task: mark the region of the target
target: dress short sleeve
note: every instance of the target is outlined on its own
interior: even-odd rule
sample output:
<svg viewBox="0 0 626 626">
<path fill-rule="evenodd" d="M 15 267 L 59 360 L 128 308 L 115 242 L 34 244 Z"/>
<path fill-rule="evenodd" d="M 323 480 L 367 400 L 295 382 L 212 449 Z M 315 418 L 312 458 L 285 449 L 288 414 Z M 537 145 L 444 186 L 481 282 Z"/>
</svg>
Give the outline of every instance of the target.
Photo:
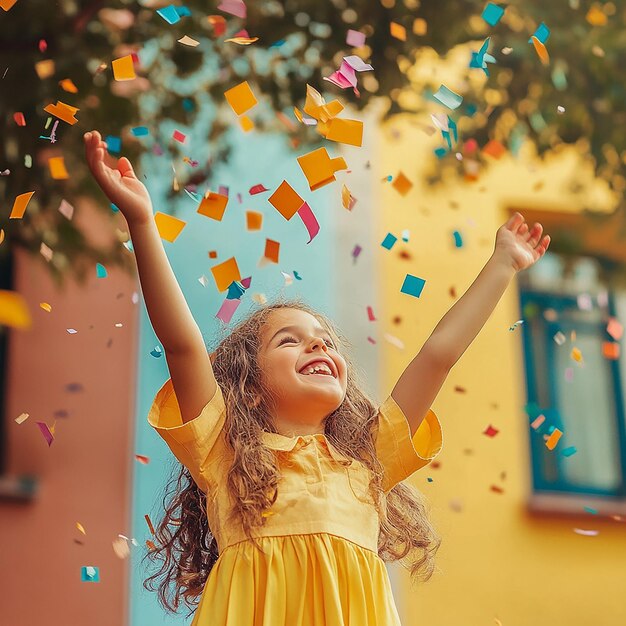
<svg viewBox="0 0 626 626">
<path fill-rule="evenodd" d="M 384 469 L 383 489 L 386 493 L 398 483 L 426 465 L 437 456 L 442 447 L 442 431 L 440 421 L 433 411 L 429 410 L 412 439 L 410 432 L 410 427 L 405 415 L 393 398 L 390 396 L 379 408 L 378 432 L 376 436 L 376 450 L 378 458 Z"/>
<path fill-rule="evenodd" d="M 163 385 L 155 397 L 148 414 L 148 422 L 165 441 L 174 455 L 190 472 L 195 482 L 202 491 L 206 493 L 208 489 L 207 477 L 205 471 L 209 455 L 221 433 L 225 418 L 225 406 L 221 389 L 218 385 L 214 395 L 197 417 L 184 424 L 177 398 L 170 378 Z"/>
</svg>

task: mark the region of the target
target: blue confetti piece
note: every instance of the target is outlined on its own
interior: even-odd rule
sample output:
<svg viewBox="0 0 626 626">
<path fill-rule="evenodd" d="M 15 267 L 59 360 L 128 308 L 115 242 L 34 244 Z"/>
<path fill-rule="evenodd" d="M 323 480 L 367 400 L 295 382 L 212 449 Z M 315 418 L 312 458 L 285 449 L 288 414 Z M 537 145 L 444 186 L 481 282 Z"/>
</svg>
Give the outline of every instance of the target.
<svg viewBox="0 0 626 626">
<path fill-rule="evenodd" d="M 478 109 L 477 105 L 473 104 L 467 104 L 467 105 L 465 109 L 466 111 L 466 115 L 469 117 L 473 117 L 477 111 Z"/>
<path fill-rule="evenodd" d="M 105 139 L 107 145 L 107 149 L 110 154 L 120 154 L 122 145 L 121 138 L 116 136 L 112 136 L 108 135 Z"/>
<path fill-rule="evenodd" d="M 455 242 L 455 246 L 460 249 L 463 245 L 462 234 L 458 231 L 454 231 L 453 234 Z"/>
<path fill-rule="evenodd" d="M 156 346 L 153 350 L 150 351 L 151 356 L 158 358 L 162 357 L 163 353 L 163 352 L 160 346 Z"/>
<path fill-rule="evenodd" d="M 585 506 L 584 508 L 585 512 L 596 515 L 598 514 L 598 510 L 592 507 Z"/>
<path fill-rule="evenodd" d="M 577 450 L 575 446 L 571 446 L 562 450 L 562 455 L 566 457 L 569 457 L 575 454 L 576 454 Z"/>
<path fill-rule="evenodd" d="M 182 102 L 183 109 L 187 112 L 192 112 L 195 108 L 195 104 L 192 98 L 184 98 Z"/>
<path fill-rule="evenodd" d="M 402 240 L 407 243 L 409 242 L 410 232 L 408 229 L 402 232 Z"/>
<path fill-rule="evenodd" d="M 423 289 L 425 284 L 425 280 L 407 273 L 400 292 L 419 298 Z"/>
<path fill-rule="evenodd" d="M 81 582 L 100 582 L 99 573 L 99 568 L 92 566 L 83 566 L 81 569 Z"/>
<path fill-rule="evenodd" d="M 170 5 L 159 9 L 155 12 L 166 21 L 169 25 L 175 24 L 180 21 L 181 17 L 178 11 L 176 6 Z"/>
<path fill-rule="evenodd" d="M 106 278 L 107 276 L 107 271 L 104 265 L 100 264 L 101 263 L 96 263 L 96 272 L 97 278 Z"/>
<path fill-rule="evenodd" d="M 438 148 L 434 150 L 435 155 L 440 159 L 442 158 L 446 155 L 448 151 L 444 148 Z"/>
<path fill-rule="evenodd" d="M 436 100 L 445 106 L 453 110 L 459 107 L 463 101 L 463 97 L 460 95 L 454 92 L 442 84 L 437 91 L 432 95 Z"/>
<path fill-rule="evenodd" d="M 389 250 L 393 249 L 392 248 L 395 244 L 397 240 L 397 237 L 390 233 L 388 233 L 381 244 L 381 246 Z"/>
<path fill-rule="evenodd" d="M 244 287 L 241 283 L 237 281 L 233 281 L 228 288 L 228 291 L 226 297 L 227 300 L 237 300 L 241 298 L 245 291 Z"/>
<path fill-rule="evenodd" d="M 115 204 L 111 203 L 111 208 L 113 211 L 114 212 L 119 212 L 119 209 Z"/>
<path fill-rule="evenodd" d="M 430 477 L 427 477 L 427 481 L 430 483 L 434 482 L 432 481 L 434 480 Z"/>
<path fill-rule="evenodd" d="M 149 130 L 147 127 L 143 126 L 139 126 L 131 129 L 131 133 L 136 137 L 145 136 L 149 135 Z"/>
<path fill-rule="evenodd" d="M 280 47 L 286 43 L 286 39 L 283 38 L 283 39 L 278 40 L 270 45 L 269 48 L 276 48 Z"/>
<path fill-rule="evenodd" d="M 388 175 L 386 178 L 387 182 L 391 182 L 393 178 L 392 175 Z"/>
<path fill-rule="evenodd" d="M 293 274 L 297 281 L 298 280 L 302 280 L 302 279 L 298 273 L 294 269 Z"/>
<path fill-rule="evenodd" d="M 551 32 L 549 28 L 542 22 L 537 28 L 533 36 L 537 38 L 541 43 L 545 44 L 549 37 Z M 532 37 L 528 39 L 528 43 L 532 44 Z"/>
<path fill-rule="evenodd" d="M 488 3 L 483 12 L 481 17 L 491 26 L 495 26 L 500 20 L 504 14 L 505 9 L 493 3 Z"/>
<path fill-rule="evenodd" d="M 184 6 L 175 7 L 179 17 L 191 16 L 191 12 L 189 8 L 183 5 Z"/>
</svg>

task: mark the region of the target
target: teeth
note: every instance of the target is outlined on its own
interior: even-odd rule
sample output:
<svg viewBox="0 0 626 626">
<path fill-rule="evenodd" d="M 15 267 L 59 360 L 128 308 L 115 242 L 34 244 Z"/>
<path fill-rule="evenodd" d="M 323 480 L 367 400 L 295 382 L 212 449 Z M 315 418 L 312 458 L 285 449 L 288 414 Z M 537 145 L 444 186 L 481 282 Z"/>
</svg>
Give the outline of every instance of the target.
<svg viewBox="0 0 626 626">
<path fill-rule="evenodd" d="M 318 364 L 313 367 L 309 367 L 304 373 L 307 375 L 315 373 L 321 373 L 332 376 L 332 372 L 329 367 L 325 364 Z"/>
</svg>

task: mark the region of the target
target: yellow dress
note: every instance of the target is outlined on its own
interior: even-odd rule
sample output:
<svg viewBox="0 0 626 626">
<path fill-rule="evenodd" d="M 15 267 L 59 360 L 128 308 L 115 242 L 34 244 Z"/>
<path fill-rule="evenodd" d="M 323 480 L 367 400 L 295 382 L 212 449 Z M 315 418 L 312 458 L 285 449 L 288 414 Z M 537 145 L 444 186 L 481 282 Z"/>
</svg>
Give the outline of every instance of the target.
<svg viewBox="0 0 626 626">
<path fill-rule="evenodd" d="M 232 453 L 223 435 L 225 407 L 220 387 L 198 417 L 184 424 L 170 378 L 158 391 L 147 419 L 166 442 L 173 453 L 189 470 L 197 484 L 207 496 L 207 512 L 209 525 L 217 541 L 220 555 L 208 578 L 191 626 L 400 626 L 385 565 L 377 553 L 379 518 L 368 491 L 369 471 L 361 462 L 343 456 L 322 434 L 288 437 L 268 432 L 264 433 L 264 444 L 276 452 L 281 474 L 277 497 L 264 526 L 256 531 L 263 553 L 246 540 L 242 530 L 226 520 L 231 506 L 226 484 Z M 430 410 L 411 440 L 408 421 L 391 396 L 380 406 L 376 450 L 385 472 L 384 487 L 386 491 L 434 459 L 442 447 L 442 433 L 438 417 Z"/>
</svg>

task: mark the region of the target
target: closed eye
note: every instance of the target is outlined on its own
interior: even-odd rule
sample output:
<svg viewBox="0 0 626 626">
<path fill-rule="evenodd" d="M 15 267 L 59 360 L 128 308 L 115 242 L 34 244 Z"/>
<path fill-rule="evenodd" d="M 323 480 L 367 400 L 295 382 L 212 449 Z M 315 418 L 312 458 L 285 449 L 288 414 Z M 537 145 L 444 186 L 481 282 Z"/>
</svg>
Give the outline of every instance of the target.
<svg viewBox="0 0 626 626">
<path fill-rule="evenodd" d="M 295 343 L 297 343 L 297 340 L 292 336 L 285 336 L 280 340 L 278 344 L 279 346 L 284 344 L 288 342 Z"/>
</svg>

